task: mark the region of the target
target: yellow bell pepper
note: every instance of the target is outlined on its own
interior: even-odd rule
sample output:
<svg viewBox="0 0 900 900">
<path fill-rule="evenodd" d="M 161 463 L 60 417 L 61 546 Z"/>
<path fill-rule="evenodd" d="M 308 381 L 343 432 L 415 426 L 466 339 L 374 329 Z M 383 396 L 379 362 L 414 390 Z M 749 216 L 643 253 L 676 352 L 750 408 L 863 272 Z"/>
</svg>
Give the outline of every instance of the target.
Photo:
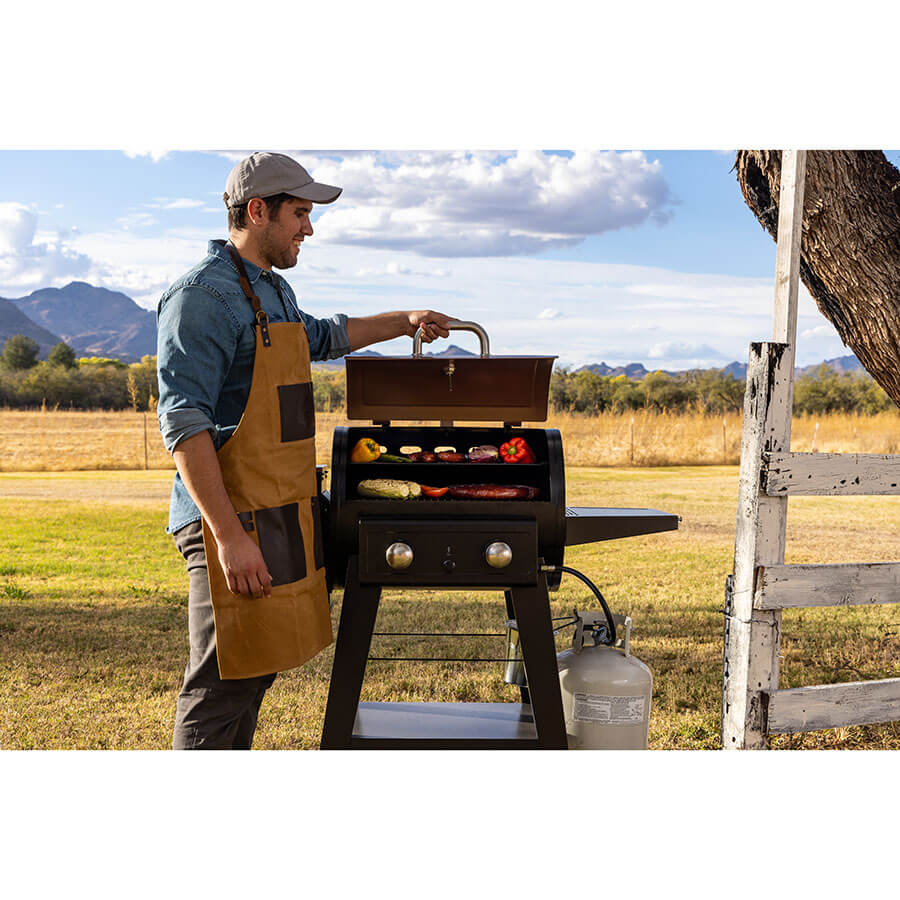
<svg viewBox="0 0 900 900">
<path fill-rule="evenodd" d="M 380 445 L 375 441 L 370 438 L 362 438 L 356 444 L 351 452 L 350 459 L 352 463 L 363 463 L 376 461 L 380 457 L 381 453 Z"/>
</svg>

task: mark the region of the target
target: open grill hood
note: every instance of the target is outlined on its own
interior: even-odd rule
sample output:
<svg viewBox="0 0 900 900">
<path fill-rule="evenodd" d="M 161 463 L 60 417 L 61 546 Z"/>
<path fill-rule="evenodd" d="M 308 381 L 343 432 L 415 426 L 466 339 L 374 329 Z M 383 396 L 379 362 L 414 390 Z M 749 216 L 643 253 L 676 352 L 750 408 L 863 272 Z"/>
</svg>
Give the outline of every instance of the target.
<svg viewBox="0 0 900 900">
<path fill-rule="evenodd" d="M 430 357 L 421 355 L 421 335 L 415 337 L 413 355 L 409 357 L 346 356 L 347 414 L 349 420 L 367 420 L 376 422 L 432 420 L 446 421 L 541 422 L 547 419 L 550 376 L 556 356 L 490 356 L 487 336 L 478 324 L 455 320 L 450 323 L 450 330 L 468 330 L 480 335 L 482 353 L 480 357 Z"/>
</svg>

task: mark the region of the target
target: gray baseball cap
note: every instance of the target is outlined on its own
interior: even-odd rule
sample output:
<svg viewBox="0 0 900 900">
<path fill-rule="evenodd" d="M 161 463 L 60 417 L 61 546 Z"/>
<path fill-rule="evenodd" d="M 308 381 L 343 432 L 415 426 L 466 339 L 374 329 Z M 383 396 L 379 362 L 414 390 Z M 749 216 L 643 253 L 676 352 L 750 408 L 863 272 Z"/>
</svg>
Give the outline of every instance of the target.
<svg viewBox="0 0 900 900">
<path fill-rule="evenodd" d="M 257 152 L 239 162 L 231 171 L 226 184 L 225 203 L 228 208 L 242 205 L 255 197 L 265 198 L 282 193 L 317 203 L 327 204 L 337 199 L 342 192 L 342 188 L 315 182 L 304 167 L 287 155 L 268 152 Z"/>
</svg>

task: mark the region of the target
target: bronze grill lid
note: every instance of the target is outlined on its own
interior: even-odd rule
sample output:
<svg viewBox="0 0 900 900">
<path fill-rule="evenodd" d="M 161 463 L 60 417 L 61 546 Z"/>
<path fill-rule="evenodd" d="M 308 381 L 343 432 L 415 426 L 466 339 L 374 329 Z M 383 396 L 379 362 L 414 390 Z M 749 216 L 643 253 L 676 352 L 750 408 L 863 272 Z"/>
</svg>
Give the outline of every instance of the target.
<svg viewBox="0 0 900 900">
<path fill-rule="evenodd" d="M 481 346 L 480 357 L 432 357 L 422 355 L 422 330 L 414 337 L 412 357 L 346 356 L 347 414 L 349 420 L 370 420 L 377 423 L 396 421 L 498 421 L 506 423 L 543 422 L 547 419 L 550 376 L 556 356 L 491 356 L 488 336 L 484 329 L 475 322 L 451 320 L 448 329 L 471 331 L 478 335 Z"/>
</svg>

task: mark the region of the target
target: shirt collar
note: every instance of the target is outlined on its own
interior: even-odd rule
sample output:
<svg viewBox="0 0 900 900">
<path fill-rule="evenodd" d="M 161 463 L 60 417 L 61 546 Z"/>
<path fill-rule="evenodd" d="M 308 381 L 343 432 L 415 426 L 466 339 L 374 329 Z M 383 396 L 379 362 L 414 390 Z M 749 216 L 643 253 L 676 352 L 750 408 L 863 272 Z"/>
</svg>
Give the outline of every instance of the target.
<svg viewBox="0 0 900 900">
<path fill-rule="evenodd" d="M 219 239 L 209 240 L 208 247 L 209 254 L 225 261 L 234 271 L 237 275 L 237 269 L 226 247 L 226 241 Z M 245 258 L 242 257 L 247 273 L 248 278 L 251 284 L 255 283 L 265 270 Z"/>
</svg>

